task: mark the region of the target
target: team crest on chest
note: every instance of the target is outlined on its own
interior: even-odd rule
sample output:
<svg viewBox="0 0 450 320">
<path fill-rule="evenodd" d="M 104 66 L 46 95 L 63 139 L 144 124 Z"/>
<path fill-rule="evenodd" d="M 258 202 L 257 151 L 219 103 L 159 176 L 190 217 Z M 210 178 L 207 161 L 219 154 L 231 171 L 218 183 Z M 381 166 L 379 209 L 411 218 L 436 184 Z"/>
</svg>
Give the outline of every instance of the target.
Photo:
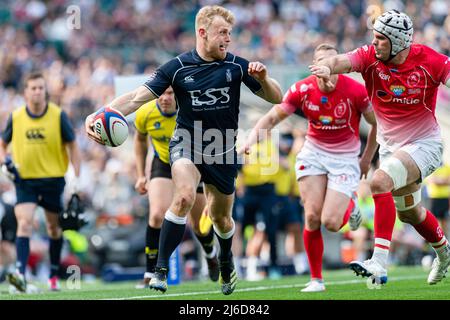
<svg viewBox="0 0 450 320">
<path fill-rule="evenodd" d="M 228 82 L 232 82 L 232 75 L 230 69 L 227 69 L 226 72 L 226 81 Z"/>
<path fill-rule="evenodd" d="M 407 85 L 411 87 L 414 87 L 418 85 L 420 81 L 420 76 L 419 72 L 415 71 L 408 76 L 407 81 Z"/>
<path fill-rule="evenodd" d="M 340 118 L 344 116 L 347 109 L 347 106 L 345 102 L 342 102 L 337 105 L 336 106 L 334 110 L 334 114 L 336 118 Z"/>
</svg>

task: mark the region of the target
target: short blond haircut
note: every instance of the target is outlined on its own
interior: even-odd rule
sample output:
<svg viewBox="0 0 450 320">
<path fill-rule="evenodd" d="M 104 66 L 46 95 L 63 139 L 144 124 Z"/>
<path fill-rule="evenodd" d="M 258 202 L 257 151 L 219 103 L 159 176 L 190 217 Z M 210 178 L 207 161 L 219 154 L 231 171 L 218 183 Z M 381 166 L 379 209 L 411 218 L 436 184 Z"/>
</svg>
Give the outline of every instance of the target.
<svg viewBox="0 0 450 320">
<path fill-rule="evenodd" d="M 212 6 L 207 5 L 201 8 L 196 16 L 195 23 L 195 29 L 197 33 L 200 27 L 208 29 L 212 22 L 215 16 L 223 17 L 225 21 L 231 25 L 234 25 L 235 21 L 234 14 L 229 10 L 221 6 L 216 5 Z"/>
</svg>

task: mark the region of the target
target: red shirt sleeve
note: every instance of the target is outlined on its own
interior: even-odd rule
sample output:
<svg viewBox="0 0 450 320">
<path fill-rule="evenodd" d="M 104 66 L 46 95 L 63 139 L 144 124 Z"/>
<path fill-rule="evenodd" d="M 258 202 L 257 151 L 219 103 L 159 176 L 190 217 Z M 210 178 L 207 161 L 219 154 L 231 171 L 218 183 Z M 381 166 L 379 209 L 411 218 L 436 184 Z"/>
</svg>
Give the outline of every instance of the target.
<svg viewBox="0 0 450 320">
<path fill-rule="evenodd" d="M 290 87 L 284 95 L 282 103 L 279 105 L 282 110 L 288 114 L 293 114 L 296 110 L 296 109 L 301 107 L 301 96 L 300 87 L 301 87 L 298 82 L 297 82 Z"/>
<path fill-rule="evenodd" d="M 370 56 L 372 55 L 370 55 L 373 50 L 372 46 L 365 45 L 352 51 L 347 53 L 347 55 L 351 61 L 352 67 L 351 71 L 362 73 L 366 70 Z"/>
<path fill-rule="evenodd" d="M 357 91 L 357 104 L 356 106 L 358 110 L 362 113 L 369 112 L 373 111 L 372 105 L 368 96 L 365 86 L 362 85 L 358 83 L 357 88 L 355 88 Z"/>
</svg>

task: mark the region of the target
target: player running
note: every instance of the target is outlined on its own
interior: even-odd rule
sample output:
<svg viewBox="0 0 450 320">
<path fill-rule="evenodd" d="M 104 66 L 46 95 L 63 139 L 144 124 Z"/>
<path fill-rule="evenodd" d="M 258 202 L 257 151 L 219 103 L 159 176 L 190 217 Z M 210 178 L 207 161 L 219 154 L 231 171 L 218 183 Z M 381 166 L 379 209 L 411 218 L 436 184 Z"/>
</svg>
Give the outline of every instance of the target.
<svg viewBox="0 0 450 320">
<path fill-rule="evenodd" d="M 136 113 L 135 125 L 137 130 L 134 139 L 134 150 L 136 158 L 137 178 L 135 189 L 141 194 L 148 193 L 149 201 L 149 218 L 146 233 L 146 270 L 143 281 L 136 288 L 148 288 L 150 280 L 154 277 L 155 268 L 158 254 L 159 240 L 160 233 L 165 213 L 169 207 L 172 200 L 174 190 L 169 161 L 169 143 L 175 129 L 177 108 L 173 88 L 169 87 L 159 98 L 143 105 Z M 203 186 L 198 186 L 196 200 L 190 212 L 190 221 L 195 235 L 202 247 L 207 261 L 209 276 L 212 281 L 217 281 L 219 277 L 218 261 L 214 244 L 214 232 L 212 227 L 205 234 L 200 231 L 200 221 L 206 202 L 203 192 Z M 149 136 L 154 150 L 154 156 L 152 161 L 149 182 L 145 174 L 145 165 L 148 149 Z"/>
<path fill-rule="evenodd" d="M 441 166 L 443 146 L 435 113 L 437 91 L 441 82 L 450 88 L 450 58 L 422 44 L 412 44 L 413 34 L 413 23 L 406 14 L 391 10 L 377 18 L 374 25 L 372 44 L 364 46 L 346 54 L 342 54 L 319 61 L 309 67 L 312 73 L 326 81 L 330 85 L 331 75 L 355 71 L 362 73 L 369 96 L 373 104 L 378 126 L 377 140 L 380 145 L 380 168 L 375 171 L 370 183 L 375 205 L 375 223 L 374 227 L 375 245 L 372 258 L 363 262 L 354 261 L 349 264 L 356 274 L 365 277 L 373 277 L 377 283 L 387 283 L 387 262 L 396 213 L 401 221 L 411 224 L 417 231 L 433 248 L 437 254 L 428 277 L 428 284 L 435 284 L 442 280 L 450 263 L 450 246 L 434 215 L 421 205 L 421 184 L 424 178 Z"/>
<path fill-rule="evenodd" d="M 302 292 L 319 292 L 325 290 L 322 274 L 323 241 L 320 228 L 323 224 L 329 231 L 338 232 L 348 221 L 352 230 L 356 230 L 361 222 L 361 216 L 358 209 L 355 195 L 361 175 L 366 175 L 369 169 L 371 160 L 376 151 L 376 123 L 374 114 L 364 86 L 346 76 L 336 75 L 329 80 L 334 84 L 333 88 L 325 86 L 325 81 L 315 76 L 310 76 L 292 85 L 285 95 L 282 103 L 273 107 L 264 117 L 260 119 L 250 134 L 241 152 L 249 152 L 251 145 L 262 138 L 261 129 L 269 130 L 290 115 L 296 113 L 308 119 L 309 124 L 305 142 L 297 157 L 295 169 L 305 213 L 304 244 L 310 266 L 311 280 Z M 361 114 L 371 126 L 366 147 L 360 159 L 358 159 L 361 144 L 359 136 Z M 327 44 L 321 44 L 315 49 L 314 64 L 326 58 L 337 55 L 337 49 Z"/>
<path fill-rule="evenodd" d="M 169 257 L 181 241 L 185 228 L 188 213 L 194 205 L 198 183 L 203 178 L 208 207 L 220 247 L 219 262 L 221 290 L 227 296 L 235 290 L 237 278 L 232 256 L 231 247 L 235 226 L 231 214 L 238 166 L 235 145 L 237 131 L 241 82 L 245 84 L 255 94 L 272 103 L 279 103 L 283 97 L 278 83 L 268 76 L 267 68 L 261 62 L 251 62 L 227 52 L 231 39 L 231 32 L 235 19 L 231 11 L 219 6 L 205 6 L 197 13 L 195 25 L 196 39 L 196 48 L 180 55 L 158 68 L 145 84 L 133 91 L 116 98 L 108 106 L 118 110 L 126 115 L 138 109 L 143 103 L 153 100 L 162 94 L 169 86 L 173 87 L 178 105 L 177 126 L 170 143 L 170 157 L 172 180 L 175 186 L 175 191 L 171 206 L 167 211 L 161 228 L 160 245 L 155 275 L 150 282 L 150 287 L 163 292 L 167 291 L 167 278 Z M 100 143 L 99 137 L 93 130 L 94 113 L 86 118 L 86 131 L 89 137 Z"/>
</svg>

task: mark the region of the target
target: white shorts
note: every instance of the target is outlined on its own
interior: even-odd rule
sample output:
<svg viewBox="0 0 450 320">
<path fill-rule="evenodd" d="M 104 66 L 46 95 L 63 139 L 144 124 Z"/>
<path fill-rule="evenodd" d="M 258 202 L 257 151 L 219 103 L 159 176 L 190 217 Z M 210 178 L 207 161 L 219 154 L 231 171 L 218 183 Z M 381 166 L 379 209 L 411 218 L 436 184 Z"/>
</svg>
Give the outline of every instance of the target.
<svg viewBox="0 0 450 320">
<path fill-rule="evenodd" d="M 360 179 L 360 169 L 358 157 L 344 157 L 323 151 L 318 151 L 308 147 L 304 146 L 298 154 L 296 158 L 296 163 L 295 167 L 297 180 L 305 176 L 322 175 L 327 175 L 328 182 L 327 187 L 351 197 L 358 187 Z"/>
<path fill-rule="evenodd" d="M 443 144 L 442 140 L 429 139 L 427 140 L 419 140 L 413 143 L 408 144 L 401 147 L 396 150 L 401 150 L 409 154 L 414 161 L 417 165 L 421 173 L 421 181 L 422 181 L 433 172 L 442 165 Z M 388 159 L 394 153 L 380 146 L 379 154 L 380 158 L 380 163 Z"/>
</svg>

